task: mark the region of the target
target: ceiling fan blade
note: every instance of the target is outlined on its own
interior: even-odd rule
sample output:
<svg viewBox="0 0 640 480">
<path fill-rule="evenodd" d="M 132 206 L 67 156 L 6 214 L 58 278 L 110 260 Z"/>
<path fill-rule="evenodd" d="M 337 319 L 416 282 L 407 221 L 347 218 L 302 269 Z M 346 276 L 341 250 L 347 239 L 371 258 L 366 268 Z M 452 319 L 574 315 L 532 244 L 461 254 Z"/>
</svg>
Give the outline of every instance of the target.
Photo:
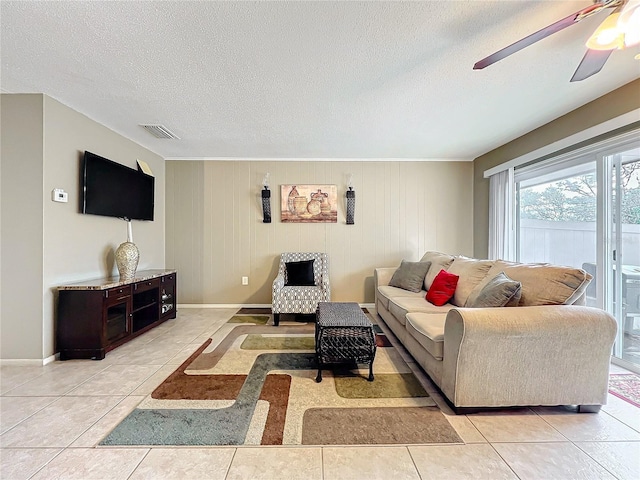
<svg viewBox="0 0 640 480">
<path fill-rule="evenodd" d="M 588 49 L 576 70 L 570 81 L 571 82 L 581 81 L 599 72 L 603 67 L 611 54 L 614 50 L 596 50 Z"/>
<path fill-rule="evenodd" d="M 543 39 L 580 21 L 588 16 L 593 14 L 610 5 L 597 3 L 580 10 L 518 41 L 490 55 L 474 64 L 473 69 L 482 69 L 508 56 L 521 50 L 526 47 Z"/>
</svg>

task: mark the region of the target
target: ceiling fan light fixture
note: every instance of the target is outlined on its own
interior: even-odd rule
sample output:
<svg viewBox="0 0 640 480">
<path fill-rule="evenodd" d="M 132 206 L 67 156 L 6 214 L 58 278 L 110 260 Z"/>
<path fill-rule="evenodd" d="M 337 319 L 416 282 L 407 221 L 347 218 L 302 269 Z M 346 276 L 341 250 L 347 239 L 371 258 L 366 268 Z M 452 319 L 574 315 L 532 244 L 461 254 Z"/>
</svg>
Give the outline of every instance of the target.
<svg viewBox="0 0 640 480">
<path fill-rule="evenodd" d="M 625 33 L 619 29 L 618 20 L 621 14 L 617 13 L 613 13 L 606 18 L 586 42 L 587 49 L 596 50 L 610 50 L 624 48 Z"/>
<path fill-rule="evenodd" d="M 617 23 L 619 31 L 623 32 L 624 38 L 624 47 L 629 47 L 640 43 L 640 0 L 631 0 L 626 3 L 621 12 Z"/>
</svg>

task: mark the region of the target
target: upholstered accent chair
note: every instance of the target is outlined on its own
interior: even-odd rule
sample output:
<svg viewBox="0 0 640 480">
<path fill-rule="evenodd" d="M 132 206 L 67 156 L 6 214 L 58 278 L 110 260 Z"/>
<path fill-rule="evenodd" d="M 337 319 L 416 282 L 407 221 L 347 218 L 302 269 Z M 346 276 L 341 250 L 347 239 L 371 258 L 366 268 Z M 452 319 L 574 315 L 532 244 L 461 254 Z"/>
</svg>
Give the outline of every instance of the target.
<svg viewBox="0 0 640 480">
<path fill-rule="evenodd" d="M 281 313 L 311 314 L 316 312 L 318 302 L 330 302 L 330 290 L 328 260 L 328 254 L 316 252 L 286 252 L 281 254 L 278 273 L 272 288 L 272 309 L 274 317 L 274 325 L 278 326 Z M 289 278 L 289 273 L 293 272 L 292 268 L 300 266 L 312 268 L 313 278 L 308 281 L 296 282 L 293 278 Z M 313 261 L 312 266 L 305 262 Z M 291 283 L 302 283 L 297 285 L 291 285 Z M 287 262 L 290 264 L 288 273 Z"/>
</svg>

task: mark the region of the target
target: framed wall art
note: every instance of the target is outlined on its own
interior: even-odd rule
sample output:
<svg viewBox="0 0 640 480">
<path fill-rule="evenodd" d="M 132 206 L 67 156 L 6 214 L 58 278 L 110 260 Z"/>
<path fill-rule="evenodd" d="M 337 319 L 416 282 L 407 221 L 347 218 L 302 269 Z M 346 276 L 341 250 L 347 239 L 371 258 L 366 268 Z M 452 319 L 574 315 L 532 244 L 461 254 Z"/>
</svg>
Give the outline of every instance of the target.
<svg viewBox="0 0 640 480">
<path fill-rule="evenodd" d="M 314 185 L 286 184 L 281 186 L 281 221 L 284 223 L 337 223 L 337 189 L 336 185 Z"/>
</svg>

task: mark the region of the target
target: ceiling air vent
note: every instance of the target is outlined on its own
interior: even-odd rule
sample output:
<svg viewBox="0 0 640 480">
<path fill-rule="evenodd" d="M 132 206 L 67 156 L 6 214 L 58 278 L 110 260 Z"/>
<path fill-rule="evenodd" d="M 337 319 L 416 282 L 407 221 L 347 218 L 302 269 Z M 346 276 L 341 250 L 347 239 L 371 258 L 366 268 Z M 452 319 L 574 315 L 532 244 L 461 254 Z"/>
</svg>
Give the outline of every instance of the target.
<svg viewBox="0 0 640 480">
<path fill-rule="evenodd" d="M 166 139 L 181 139 L 173 133 L 166 127 L 162 125 L 156 124 L 141 124 L 140 126 L 144 128 L 148 132 L 152 135 L 157 138 Z"/>
</svg>

